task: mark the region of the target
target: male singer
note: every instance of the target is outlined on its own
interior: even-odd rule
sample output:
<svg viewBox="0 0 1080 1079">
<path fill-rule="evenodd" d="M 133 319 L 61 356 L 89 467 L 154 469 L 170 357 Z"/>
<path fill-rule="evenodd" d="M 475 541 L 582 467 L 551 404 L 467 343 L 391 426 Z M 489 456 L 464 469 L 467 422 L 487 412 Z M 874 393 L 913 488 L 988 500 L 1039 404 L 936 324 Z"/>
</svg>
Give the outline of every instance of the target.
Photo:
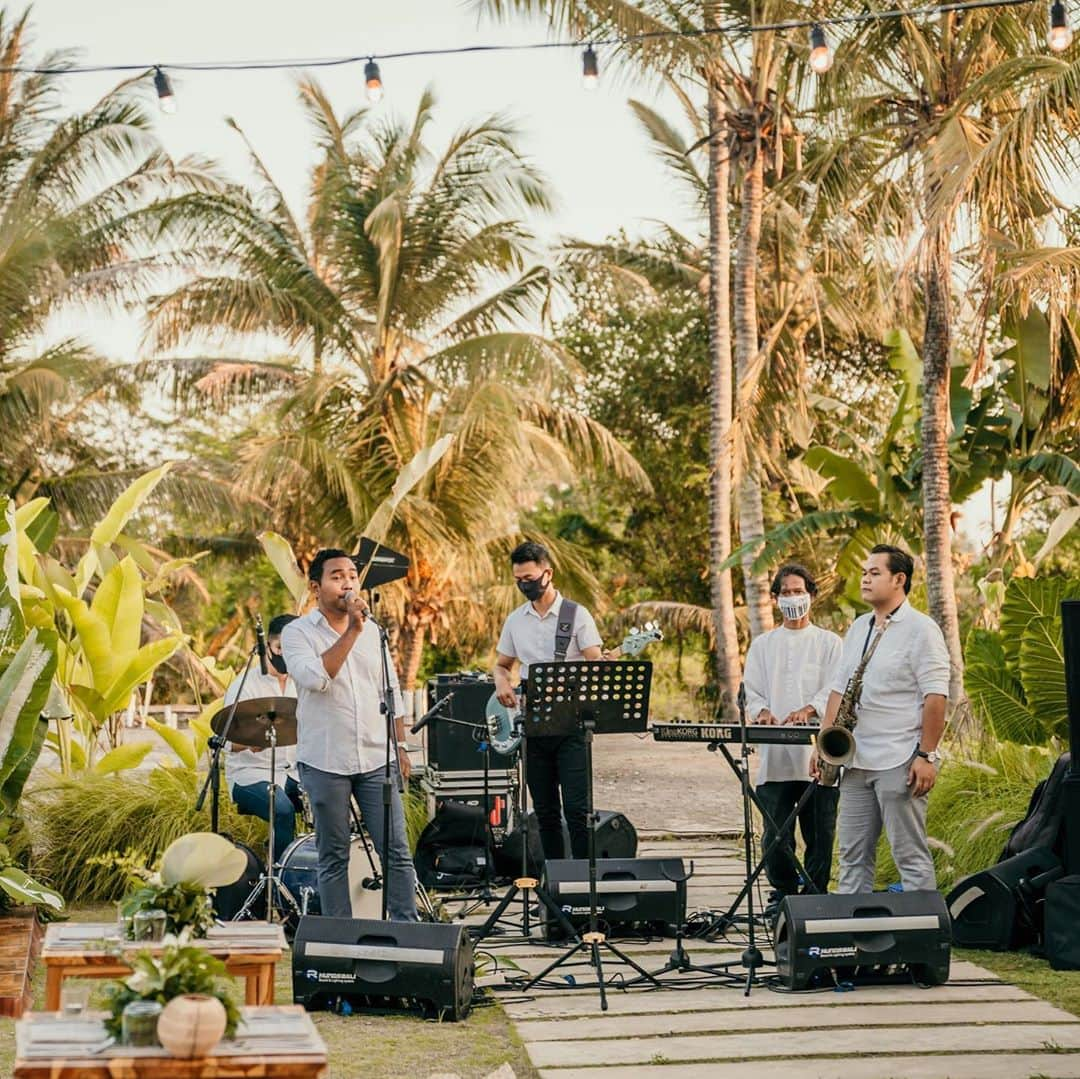
<svg viewBox="0 0 1080 1079">
<path fill-rule="evenodd" d="M 384 811 L 382 798 L 388 726 L 382 707 L 384 694 L 395 694 L 396 752 L 392 752 L 391 814 L 387 864 L 383 866 L 390 920 L 417 921 L 414 868 L 407 840 L 399 777 L 408 778 L 410 767 L 404 741 L 404 723 L 398 679 L 392 663 L 384 664 L 379 632 L 359 594 L 359 577 L 354 559 L 341 549 L 322 549 L 313 558 L 307 574 L 317 608 L 286 627 L 281 641 L 288 668 L 298 687 L 298 738 L 297 753 L 301 782 L 310 799 L 315 820 L 320 898 L 323 916 L 352 917 L 348 877 L 350 846 L 350 796 L 355 798 L 378 852 L 384 851 Z"/>
</svg>

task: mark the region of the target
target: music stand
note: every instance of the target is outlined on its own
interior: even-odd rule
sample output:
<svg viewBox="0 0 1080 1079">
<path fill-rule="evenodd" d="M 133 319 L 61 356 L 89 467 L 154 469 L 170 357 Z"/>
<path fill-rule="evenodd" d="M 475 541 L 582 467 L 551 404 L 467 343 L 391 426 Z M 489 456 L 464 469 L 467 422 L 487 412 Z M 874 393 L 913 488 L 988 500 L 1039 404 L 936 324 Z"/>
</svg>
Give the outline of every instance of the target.
<svg viewBox="0 0 1080 1079">
<path fill-rule="evenodd" d="M 647 729 L 652 664 L 647 661 L 593 661 L 537 663 L 529 665 L 523 725 L 526 737 L 584 734 L 586 758 L 589 886 L 589 929 L 552 963 L 523 986 L 525 993 L 558 967 L 570 961 L 580 950 L 589 949 L 589 962 L 596 970 L 602 1012 L 608 1008 L 601 955 L 604 949 L 658 988 L 663 983 L 607 940 L 605 932 L 599 931 L 597 913 L 597 872 L 595 838 L 597 816 L 594 810 L 592 744 L 594 734 L 641 733 Z"/>
</svg>

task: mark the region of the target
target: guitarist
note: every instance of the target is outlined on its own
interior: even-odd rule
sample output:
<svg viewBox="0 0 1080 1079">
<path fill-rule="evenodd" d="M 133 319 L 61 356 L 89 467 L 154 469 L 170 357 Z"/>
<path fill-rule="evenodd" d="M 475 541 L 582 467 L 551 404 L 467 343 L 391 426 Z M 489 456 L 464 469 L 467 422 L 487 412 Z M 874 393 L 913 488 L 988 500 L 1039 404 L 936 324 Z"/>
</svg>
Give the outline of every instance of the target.
<svg viewBox="0 0 1080 1079">
<path fill-rule="evenodd" d="M 527 601 L 511 612 L 504 623 L 498 644 L 494 680 L 497 699 L 508 708 L 516 708 L 518 683 L 527 678 L 529 664 L 556 661 L 596 660 L 603 658 L 602 639 L 592 616 L 585 608 L 562 596 L 553 584 L 553 570 L 548 550 L 539 543 L 528 541 L 517 546 L 509 555 L 515 584 Z M 538 736 L 525 739 L 528 790 L 536 813 L 545 859 L 565 858 L 561 818 L 565 814 L 573 858 L 582 859 L 588 857 L 587 791 L 586 755 L 583 733 L 566 736 Z"/>
</svg>

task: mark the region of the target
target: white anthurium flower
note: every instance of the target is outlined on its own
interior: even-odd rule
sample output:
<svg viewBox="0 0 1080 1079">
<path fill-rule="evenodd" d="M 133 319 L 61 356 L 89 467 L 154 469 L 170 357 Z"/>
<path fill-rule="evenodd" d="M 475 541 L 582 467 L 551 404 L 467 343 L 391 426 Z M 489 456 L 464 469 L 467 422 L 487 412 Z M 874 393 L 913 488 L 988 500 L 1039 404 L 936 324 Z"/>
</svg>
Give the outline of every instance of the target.
<svg viewBox="0 0 1080 1079">
<path fill-rule="evenodd" d="M 245 870 L 247 864 L 246 855 L 231 842 L 219 835 L 207 832 L 189 833 L 174 841 L 163 854 L 160 873 L 164 884 L 190 883 L 209 888 L 231 884 L 238 880 Z"/>
</svg>

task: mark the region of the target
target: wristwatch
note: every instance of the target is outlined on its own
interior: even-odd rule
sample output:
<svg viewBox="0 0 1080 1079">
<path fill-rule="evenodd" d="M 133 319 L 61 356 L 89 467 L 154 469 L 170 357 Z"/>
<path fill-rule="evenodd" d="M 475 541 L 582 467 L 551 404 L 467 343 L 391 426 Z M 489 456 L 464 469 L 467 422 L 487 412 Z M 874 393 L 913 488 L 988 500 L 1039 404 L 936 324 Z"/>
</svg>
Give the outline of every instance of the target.
<svg viewBox="0 0 1080 1079">
<path fill-rule="evenodd" d="M 937 750 L 925 751 L 920 748 L 916 748 L 915 755 L 924 759 L 936 767 L 942 759 L 941 753 Z"/>
</svg>

